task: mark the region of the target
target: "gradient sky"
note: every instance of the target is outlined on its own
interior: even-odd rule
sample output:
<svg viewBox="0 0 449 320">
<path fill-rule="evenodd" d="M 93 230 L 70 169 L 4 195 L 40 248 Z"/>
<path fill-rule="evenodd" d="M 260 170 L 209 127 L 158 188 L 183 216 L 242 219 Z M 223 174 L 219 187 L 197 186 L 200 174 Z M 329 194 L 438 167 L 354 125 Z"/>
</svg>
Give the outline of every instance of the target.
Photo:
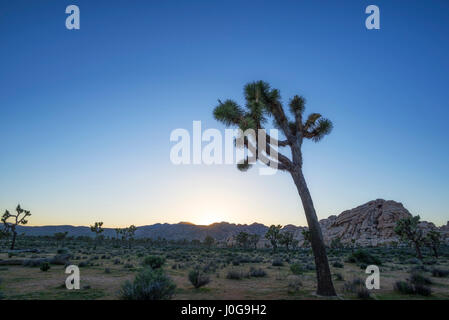
<svg viewBox="0 0 449 320">
<path fill-rule="evenodd" d="M 304 146 L 304 169 L 319 217 L 324 218 L 377 198 L 400 201 L 414 214 L 440 225 L 449 220 L 449 89 L 449 1 L 236 1 L 92 1 L 72 0 L 2 1 L 0 5 L 0 210 L 13 209 L 18 203 L 31 211 L 30 225 L 59 224 L 85 225 L 102 220 L 107 227 L 186 221 L 203 224 L 218 221 L 241 223 L 255 222 L 306 225 L 303 210 L 291 177 L 285 173 L 260 177 L 256 169 L 243 174 L 233 166 L 174 166 L 170 161 L 170 132 L 177 128 L 192 129 L 192 120 L 201 120 L 204 128 L 226 128 L 213 119 L 212 111 L 218 99 L 232 98 L 242 103 L 242 88 L 246 82 L 262 79 L 279 88 L 285 102 L 295 94 L 305 95 L 308 103 L 306 112 L 320 112 L 334 122 L 334 132 L 318 144 L 306 142 Z M 366 30 L 365 25 L 365 7 L 371 4 L 379 5 L 381 13 L 381 30 Z M 81 13 L 81 30 L 65 29 L 65 7 L 71 4 L 79 5 Z"/>
</svg>

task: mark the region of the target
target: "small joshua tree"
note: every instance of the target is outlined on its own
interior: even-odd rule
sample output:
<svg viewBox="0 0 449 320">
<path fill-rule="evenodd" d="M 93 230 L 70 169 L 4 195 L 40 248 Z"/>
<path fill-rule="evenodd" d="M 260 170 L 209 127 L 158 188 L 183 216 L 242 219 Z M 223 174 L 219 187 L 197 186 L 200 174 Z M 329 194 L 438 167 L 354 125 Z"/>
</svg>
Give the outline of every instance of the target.
<svg viewBox="0 0 449 320">
<path fill-rule="evenodd" d="M 281 225 L 276 225 L 278 226 L 272 225 L 271 225 L 268 230 L 266 234 L 265 233 L 265 238 L 270 241 L 271 244 L 273 248 L 273 251 L 276 251 L 280 238 L 281 238 L 280 231 L 282 227 Z"/>
<path fill-rule="evenodd" d="M 256 234 L 250 234 L 249 237 L 248 242 L 249 240 L 250 245 L 255 249 L 257 249 L 257 245 L 261 237 L 260 235 Z"/>
<path fill-rule="evenodd" d="M 134 225 L 131 225 L 131 226 L 125 229 L 126 238 L 128 241 L 128 245 L 130 249 L 132 244 L 133 239 L 134 241 L 135 233 L 137 229 Z"/>
<path fill-rule="evenodd" d="M 60 246 L 64 246 L 64 241 L 68 233 L 69 232 L 58 232 L 54 234 L 54 237 L 59 247 Z"/>
<path fill-rule="evenodd" d="M 204 240 L 204 244 L 208 247 L 209 247 L 209 248 L 213 246 L 215 242 L 215 239 L 209 235 L 207 235 Z"/>
<path fill-rule="evenodd" d="M 28 221 L 25 219 L 31 215 L 30 211 L 22 209 L 19 204 L 16 208 L 16 214 L 11 214 L 7 209 L 4 213 L 1 220 L 4 225 L 4 233 L 7 234 L 12 233 L 12 241 L 10 249 L 14 251 L 15 241 L 16 243 L 17 234 L 16 227 L 19 225 L 26 225 Z"/>
<path fill-rule="evenodd" d="M 421 247 L 424 242 L 424 237 L 423 230 L 419 227 L 420 217 L 419 215 L 411 217 L 403 218 L 397 221 L 396 226 L 394 230 L 396 234 L 400 236 L 403 241 L 407 241 L 414 244 L 418 259 L 422 260 L 423 259 L 421 251 Z"/>
<path fill-rule="evenodd" d="M 310 245 L 310 231 L 307 229 L 303 229 L 302 231 L 303 239 L 304 237 L 303 247 L 306 248 Z"/>
<path fill-rule="evenodd" d="M 431 250 L 436 259 L 438 259 L 439 256 L 438 251 L 441 244 L 441 233 L 435 230 L 432 230 L 428 232 L 424 240 L 427 247 L 428 246 Z"/>
<path fill-rule="evenodd" d="M 246 232 L 239 232 L 236 237 L 235 239 L 239 246 L 244 247 L 242 248 L 247 248 L 249 243 L 249 234 Z"/>
<path fill-rule="evenodd" d="M 115 229 L 116 237 L 116 242 L 118 243 L 120 239 L 120 236 L 122 232 L 122 229 L 120 228 L 115 228 L 114 231 Z"/>
<path fill-rule="evenodd" d="M 294 239 L 293 237 L 293 233 L 287 231 L 280 234 L 279 242 L 280 244 L 285 246 L 288 252 L 290 246 L 292 245 Z"/>
<path fill-rule="evenodd" d="M 90 228 L 91 232 L 95 233 L 95 236 L 96 244 L 99 240 L 99 236 L 100 238 L 101 233 L 103 233 L 104 229 L 102 228 L 103 222 L 95 222 L 93 226 L 90 226 Z"/>
<path fill-rule="evenodd" d="M 331 241 L 330 246 L 333 249 L 339 249 L 343 248 L 343 243 L 341 241 L 341 237 L 337 237 L 335 238 Z"/>
</svg>

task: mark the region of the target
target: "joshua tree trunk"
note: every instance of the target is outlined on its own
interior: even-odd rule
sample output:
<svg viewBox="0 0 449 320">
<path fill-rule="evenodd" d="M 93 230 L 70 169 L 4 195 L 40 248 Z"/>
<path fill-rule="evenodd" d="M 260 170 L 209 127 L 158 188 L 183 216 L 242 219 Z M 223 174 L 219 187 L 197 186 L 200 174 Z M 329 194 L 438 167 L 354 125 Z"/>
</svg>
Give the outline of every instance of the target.
<svg viewBox="0 0 449 320">
<path fill-rule="evenodd" d="M 14 248 L 16 240 L 17 232 L 15 231 L 13 231 L 13 236 L 11 245 L 10 250 L 14 250 Z"/>
<path fill-rule="evenodd" d="M 313 202 L 304 177 L 301 169 L 300 168 L 292 172 L 292 176 L 295 183 L 302 202 L 308 225 L 309 226 L 311 246 L 314 254 L 316 268 L 317 282 L 317 294 L 324 296 L 335 296 L 336 294 L 333 284 L 325 247 L 320 226 L 318 220 L 314 207 Z"/>
</svg>

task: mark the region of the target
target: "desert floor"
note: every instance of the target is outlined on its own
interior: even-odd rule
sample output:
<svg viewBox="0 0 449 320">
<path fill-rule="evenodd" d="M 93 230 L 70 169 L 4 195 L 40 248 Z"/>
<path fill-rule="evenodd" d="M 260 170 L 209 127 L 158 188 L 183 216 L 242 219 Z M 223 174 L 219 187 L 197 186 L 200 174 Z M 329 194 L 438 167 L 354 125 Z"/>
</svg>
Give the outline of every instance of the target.
<svg viewBox="0 0 449 320">
<path fill-rule="evenodd" d="M 64 248 L 54 242 L 33 240 L 32 243 L 22 243 L 20 247 L 39 248 L 40 252 L 34 253 L 24 252 L 12 255 L 4 251 L 0 255 L 0 297 L 4 299 L 120 299 L 120 290 L 125 281 L 134 279 L 137 273 L 144 268 L 150 268 L 142 263 L 148 255 L 163 257 L 165 261 L 162 268 L 177 286 L 173 299 L 223 299 L 227 300 L 248 299 L 324 299 L 315 295 L 316 280 L 313 259 L 310 249 L 280 250 L 274 252 L 269 249 L 257 250 L 233 248 L 214 248 L 168 245 L 154 245 L 136 244 L 130 249 L 125 245 L 114 243 L 93 245 L 74 241 L 64 244 Z M 435 269 L 445 271 L 449 270 L 449 248 L 443 248 L 438 259 L 433 258 L 425 249 L 425 258 L 423 263 L 414 257 L 414 251 L 409 248 L 362 248 L 363 252 L 380 261 L 380 290 L 370 290 L 370 299 L 449 299 L 449 275 L 435 276 Z M 351 255 L 359 249 L 341 248 L 328 250 L 329 261 L 339 299 L 353 299 L 368 298 L 360 295 L 357 283 L 364 283 L 369 275 L 365 273 L 367 262 L 350 260 Z M 54 257 L 57 253 L 63 254 L 71 254 L 70 263 L 80 266 L 80 290 L 68 290 L 65 285 L 65 266 L 51 264 L 49 271 L 42 271 L 39 265 L 33 267 L 20 265 L 9 265 L 7 261 L 31 262 L 40 259 Z M 405 294 L 393 289 L 396 281 L 409 281 L 413 274 L 419 274 L 431 291 L 429 296 L 418 294 Z M 211 281 L 203 287 L 195 289 L 188 279 L 189 271 L 196 268 Z M 250 276 L 252 270 L 261 270 L 262 276 Z M 229 279 L 230 273 L 236 274 L 242 279 Z"/>
</svg>

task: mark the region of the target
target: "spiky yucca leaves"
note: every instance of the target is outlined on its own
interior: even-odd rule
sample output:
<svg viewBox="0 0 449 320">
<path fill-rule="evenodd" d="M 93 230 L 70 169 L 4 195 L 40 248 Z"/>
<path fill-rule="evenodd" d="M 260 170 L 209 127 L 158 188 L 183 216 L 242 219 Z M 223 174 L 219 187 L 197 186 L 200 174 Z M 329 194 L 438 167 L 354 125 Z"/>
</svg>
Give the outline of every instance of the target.
<svg viewBox="0 0 449 320">
<path fill-rule="evenodd" d="M 228 126 L 236 126 L 243 131 L 250 129 L 263 129 L 268 117 L 273 118 L 275 127 L 280 129 L 286 139 L 282 141 L 276 141 L 280 147 L 301 143 L 304 138 L 317 142 L 332 131 L 333 125 L 331 121 L 322 117 L 320 113 L 313 113 L 308 116 L 306 121 L 303 121 L 306 100 L 301 96 L 296 95 L 289 101 L 289 109 L 294 119 L 292 121 L 285 113 L 282 106 L 279 90 L 271 88 L 269 84 L 263 81 L 257 81 L 246 84 L 244 88 L 245 106 L 242 107 L 232 100 L 219 101 L 219 105 L 215 107 L 213 114 L 216 120 L 221 122 Z M 278 169 L 291 171 L 295 160 L 301 163 L 301 159 L 293 159 L 293 162 L 285 156 L 278 154 L 279 158 Z M 243 163 L 238 164 L 238 168 L 245 171 L 251 166 L 246 158 Z M 267 139 L 267 150 L 269 150 L 270 139 Z M 249 144 L 245 141 L 245 148 Z"/>
</svg>

